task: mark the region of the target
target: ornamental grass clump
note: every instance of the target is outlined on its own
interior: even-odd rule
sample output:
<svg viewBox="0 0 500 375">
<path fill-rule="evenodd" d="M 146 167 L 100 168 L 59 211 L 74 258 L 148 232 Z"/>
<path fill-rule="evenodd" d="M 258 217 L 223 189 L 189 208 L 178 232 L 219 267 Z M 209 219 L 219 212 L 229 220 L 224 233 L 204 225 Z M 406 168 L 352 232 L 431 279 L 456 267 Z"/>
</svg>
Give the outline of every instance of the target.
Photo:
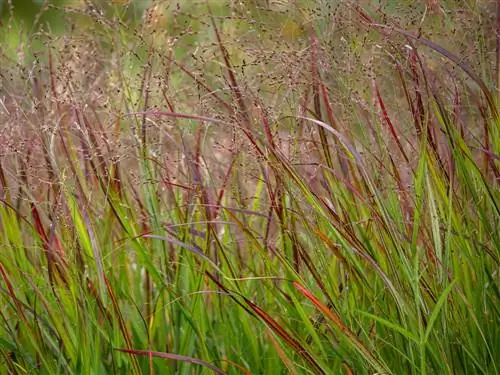
<svg viewBox="0 0 500 375">
<path fill-rule="evenodd" d="M 9 3 L 0 33 L 0 373 L 19 374 L 495 374 L 500 371 L 499 256 L 500 195 L 498 190 L 500 149 L 498 27 L 494 2 L 480 1 L 468 6 L 447 0 L 411 5 L 382 4 L 376 8 L 362 2 L 296 1 L 207 1 L 154 2 L 149 5 L 134 1 L 45 3 L 31 28 L 16 17 L 15 3 Z"/>
</svg>

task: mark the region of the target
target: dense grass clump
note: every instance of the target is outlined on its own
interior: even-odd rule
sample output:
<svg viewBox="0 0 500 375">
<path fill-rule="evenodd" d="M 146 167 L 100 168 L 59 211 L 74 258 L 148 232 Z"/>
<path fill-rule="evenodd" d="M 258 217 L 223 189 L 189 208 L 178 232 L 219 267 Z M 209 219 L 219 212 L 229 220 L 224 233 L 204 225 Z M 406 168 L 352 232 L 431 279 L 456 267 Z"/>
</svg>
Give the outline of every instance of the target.
<svg viewBox="0 0 500 375">
<path fill-rule="evenodd" d="M 30 27 L 15 17 L 15 4 L 7 8 L 0 33 L 0 373 L 18 374 L 497 374 L 500 370 L 500 333 L 499 290 L 500 209 L 499 24 L 494 2 L 423 1 L 409 6 L 405 2 L 293 1 L 195 1 L 149 2 L 111 1 L 46 3 Z M 42 16 L 45 11 L 56 15 L 56 27 Z"/>
</svg>

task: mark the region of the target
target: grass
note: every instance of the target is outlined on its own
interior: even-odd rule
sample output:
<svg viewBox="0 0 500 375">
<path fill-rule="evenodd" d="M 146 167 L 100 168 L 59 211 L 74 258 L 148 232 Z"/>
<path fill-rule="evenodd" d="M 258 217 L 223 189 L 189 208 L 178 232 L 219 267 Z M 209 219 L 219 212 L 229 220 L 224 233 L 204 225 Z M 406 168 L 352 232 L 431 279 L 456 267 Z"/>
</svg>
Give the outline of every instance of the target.
<svg viewBox="0 0 500 375">
<path fill-rule="evenodd" d="M 499 254 L 499 190 L 500 120 L 498 112 L 498 40 L 493 37 L 498 29 L 493 2 L 432 2 L 414 5 L 340 3 L 298 1 L 283 7 L 280 2 L 209 2 L 183 2 L 177 7 L 159 2 L 132 22 L 133 6 L 97 4 L 102 12 L 83 7 L 54 8 L 65 20 L 66 33 L 58 34 L 45 27 L 27 32 L 11 16 L 2 35 L 0 85 L 0 372 L 12 374 L 241 374 L 496 374 L 500 371 Z"/>
</svg>

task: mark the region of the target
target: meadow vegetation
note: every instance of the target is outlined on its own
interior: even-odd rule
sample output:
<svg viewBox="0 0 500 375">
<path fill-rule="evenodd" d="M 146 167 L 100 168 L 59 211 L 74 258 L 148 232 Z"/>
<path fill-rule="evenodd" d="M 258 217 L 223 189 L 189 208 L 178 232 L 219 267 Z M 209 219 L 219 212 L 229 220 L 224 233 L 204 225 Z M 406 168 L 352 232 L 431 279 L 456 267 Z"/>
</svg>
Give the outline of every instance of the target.
<svg viewBox="0 0 500 375">
<path fill-rule="evenodd" d="M 0 29 L 0 373 L 18 374 L 497 374 L 500 370 L 499 253 L 500 245 L 500 118 L 498 113 L 500 74 L 500 14 L 495 1 L 389 1 L 273 0 L 135 1 L 45 1 L 30 23 L 16 17 L 16 2 L 6 1 Z"/>
</svg>

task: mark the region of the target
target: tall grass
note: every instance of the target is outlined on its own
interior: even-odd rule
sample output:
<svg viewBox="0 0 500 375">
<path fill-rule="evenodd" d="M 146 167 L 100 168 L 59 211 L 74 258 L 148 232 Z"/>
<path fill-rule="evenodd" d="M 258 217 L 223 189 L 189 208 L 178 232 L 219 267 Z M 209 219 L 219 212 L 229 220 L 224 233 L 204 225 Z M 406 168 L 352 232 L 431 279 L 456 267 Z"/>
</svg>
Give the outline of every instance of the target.
<svg viewBox="0 0 500 375">
<path fill-rule="evenodd" d="M 133 4 L 59 8 L 68 31 L 59 36 L 45 28 L 18 36 L 27 43 L 1 49 L 0 129 L 0 372 L 15 374 L 198 374 L 495 374 L 500 371 L 499 254 L 499 198 L 500 119 L 498 113 L 498 70 L 491 51 L 498 50 L 493 2 L 479 2 L 468 6 L 437 0 L 414 7 L 384 4 L 376 10 L 360 3 L 341 2 L 334 7 L 328 2 L 209 2 L 154 3 L 136 23 L 124 20 L 134 14 Z"/>
</svg>

